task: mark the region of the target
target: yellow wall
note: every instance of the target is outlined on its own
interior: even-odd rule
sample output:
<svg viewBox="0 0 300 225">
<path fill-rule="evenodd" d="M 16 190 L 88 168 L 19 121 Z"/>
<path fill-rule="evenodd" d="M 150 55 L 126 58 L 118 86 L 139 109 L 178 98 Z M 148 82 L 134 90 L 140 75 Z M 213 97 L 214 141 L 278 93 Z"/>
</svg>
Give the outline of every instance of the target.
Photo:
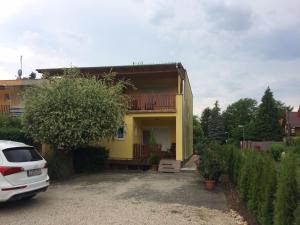
<svg viewBox="0 0 300 225">
<path fill-rule="evenodd" d="M 117 139 L 110 141 L 107 140 L 99 143 L 100 145 L 105 147 L 109 149 L 109 157 L 112 159 L 132 159 L 133 155 L 133 135 L 134 121 L 132 115 L 126 115 L 124 119 L 125 129 L 125 138 L 121 140 Z"/>
<path fill-rule="evenodd" d="M 185 84 L 184 91 L 184 113 L 183 117 L 184 121 L 184 140 L 185 138 L 184 145 L 185 152 L 184 156 L 184 159 L 188 159 L 193 153 L 193 97 L 189 81 L 187 75 L 185 81 L 184 86 Z"/>
<path fill-rule="evenodd" d="M 183 100 L 183 96 L 181 95 L 177 95 L 176 98 L 176 112 L 177 110 L 176 117 L 176 160 L 178 160 L 182 161 L 183 159 L 183 131 L 182 122 L 183 124 L 182 118 L 183 120 L 182 114 Z"/>
</svg>

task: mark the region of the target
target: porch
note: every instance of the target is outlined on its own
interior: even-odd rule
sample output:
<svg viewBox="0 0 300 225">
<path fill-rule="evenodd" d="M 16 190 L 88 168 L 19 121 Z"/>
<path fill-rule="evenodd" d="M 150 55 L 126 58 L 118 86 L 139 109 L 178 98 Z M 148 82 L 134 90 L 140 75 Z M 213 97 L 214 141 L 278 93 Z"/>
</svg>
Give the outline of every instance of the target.
<svg viewBox="0 0 300 225">
<path fill-rule="evenodd" d="M 134 122 L 135 126 L 134 131 L 133 153 L 132 158 L 134 161 L 138 161 L 142 163 L 147 164 L 151 154 L 155 153 L 159 155 L 161 159 L 176 159 L 176 117 L 145 117 L 141 118 L 134 118 Z"/>
<path fill-rule="evenodd" d="M 176 159 L 176 145 L 177 144 L 173 143 L 168 151 L 162 151 L 162 147 L 161 144 L 148 145 L 146 144 L 134 144 L 133 149 L 133 160 L 139 161 L 144 163 L 147 164 L 148 164 L 148 160 L 152 153 L 153 154 L 158 154 L 160 157 L 160 159 Z"/>
</svg>

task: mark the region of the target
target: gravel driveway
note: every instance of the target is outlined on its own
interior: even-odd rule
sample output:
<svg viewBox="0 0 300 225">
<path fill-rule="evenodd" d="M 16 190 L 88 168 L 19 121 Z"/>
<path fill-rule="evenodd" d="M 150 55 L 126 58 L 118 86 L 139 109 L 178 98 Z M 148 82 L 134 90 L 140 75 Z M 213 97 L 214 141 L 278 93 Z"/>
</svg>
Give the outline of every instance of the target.
<svg viewBox="0 0 300 225">
<path fill-rule="evenodd" d="M 197 174 L 193 173 L 165 174 L 158 174 L 150 172 L 106 172 L 97 174 L 76 176 L 72 178 L 62 182 L 53 183 L 46 193 L 41 194 L 32 200 L 0 204 L 0 225 L 11 225 L 18 224 L 27 225 L 39 224 L 43 225 L 52 224 L 58 225 L 95 224 L 101 224 L 105 225 L 116 224 L 134 224 L 138 225 L 145 224 L 168 224 L 172 225 L 176 224 L 219 225 L 234 225 L 238 224 L 231 214 L 227 210 L 225 197 L 222 191 L 217 188 L 214 192 L 205 191 Z"/>
</svg>

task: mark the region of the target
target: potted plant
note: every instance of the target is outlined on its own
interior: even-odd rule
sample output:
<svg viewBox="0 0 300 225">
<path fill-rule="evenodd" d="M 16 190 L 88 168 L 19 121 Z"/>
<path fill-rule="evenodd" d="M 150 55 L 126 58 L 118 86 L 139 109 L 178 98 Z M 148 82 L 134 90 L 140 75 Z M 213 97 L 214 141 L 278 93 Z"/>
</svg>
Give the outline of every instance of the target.
<svg viewBox="0 0 300 225">
<path fill-rule="evenodd" d="M 159 154 L 155 153 L 151 153 L 149 160 L 150 165 L 151 164 L 153 172 L 154 171 L 158 171 L 158 166 L 160 161 L 160 157 Z"/>
<path fill-rule="evenodd" d="M 221 176 L 224 166 L 224 162 L 222 152 L 222 147 L 217 143 L 213 141 L 209 143 L 208 143 L 205 148 L 202 152 L 200 156 L 200 163 L 198 168 L 201 175 L 204 179 L 204 183 L 207 190 L 211 190 L 214 189 L 215 185 L 218 181 L 220 176 Z"/>
</svg>

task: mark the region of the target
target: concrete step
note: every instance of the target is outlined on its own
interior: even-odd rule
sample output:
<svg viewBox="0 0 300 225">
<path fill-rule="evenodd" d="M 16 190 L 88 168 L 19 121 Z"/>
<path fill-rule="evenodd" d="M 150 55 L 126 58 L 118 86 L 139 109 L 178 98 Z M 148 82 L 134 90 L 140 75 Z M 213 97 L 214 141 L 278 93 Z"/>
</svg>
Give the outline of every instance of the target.
<svg viewBox="0 0 300 225">
<path fill-rule="evenodd" d="M 181 165 L 181 161 L 174 160 L 170 159 L 164 159 L 160 160 L 160 162 L 158 170 L 160 172 L 164 172 L 171 173 L 180 172 Z"/>
<path fill-rule="evenodd" d="M 180 172 L 193 173 L 197 171 L 197 168 L 188 168 L 184 167 L 180 169 Z"/>
</svg>

